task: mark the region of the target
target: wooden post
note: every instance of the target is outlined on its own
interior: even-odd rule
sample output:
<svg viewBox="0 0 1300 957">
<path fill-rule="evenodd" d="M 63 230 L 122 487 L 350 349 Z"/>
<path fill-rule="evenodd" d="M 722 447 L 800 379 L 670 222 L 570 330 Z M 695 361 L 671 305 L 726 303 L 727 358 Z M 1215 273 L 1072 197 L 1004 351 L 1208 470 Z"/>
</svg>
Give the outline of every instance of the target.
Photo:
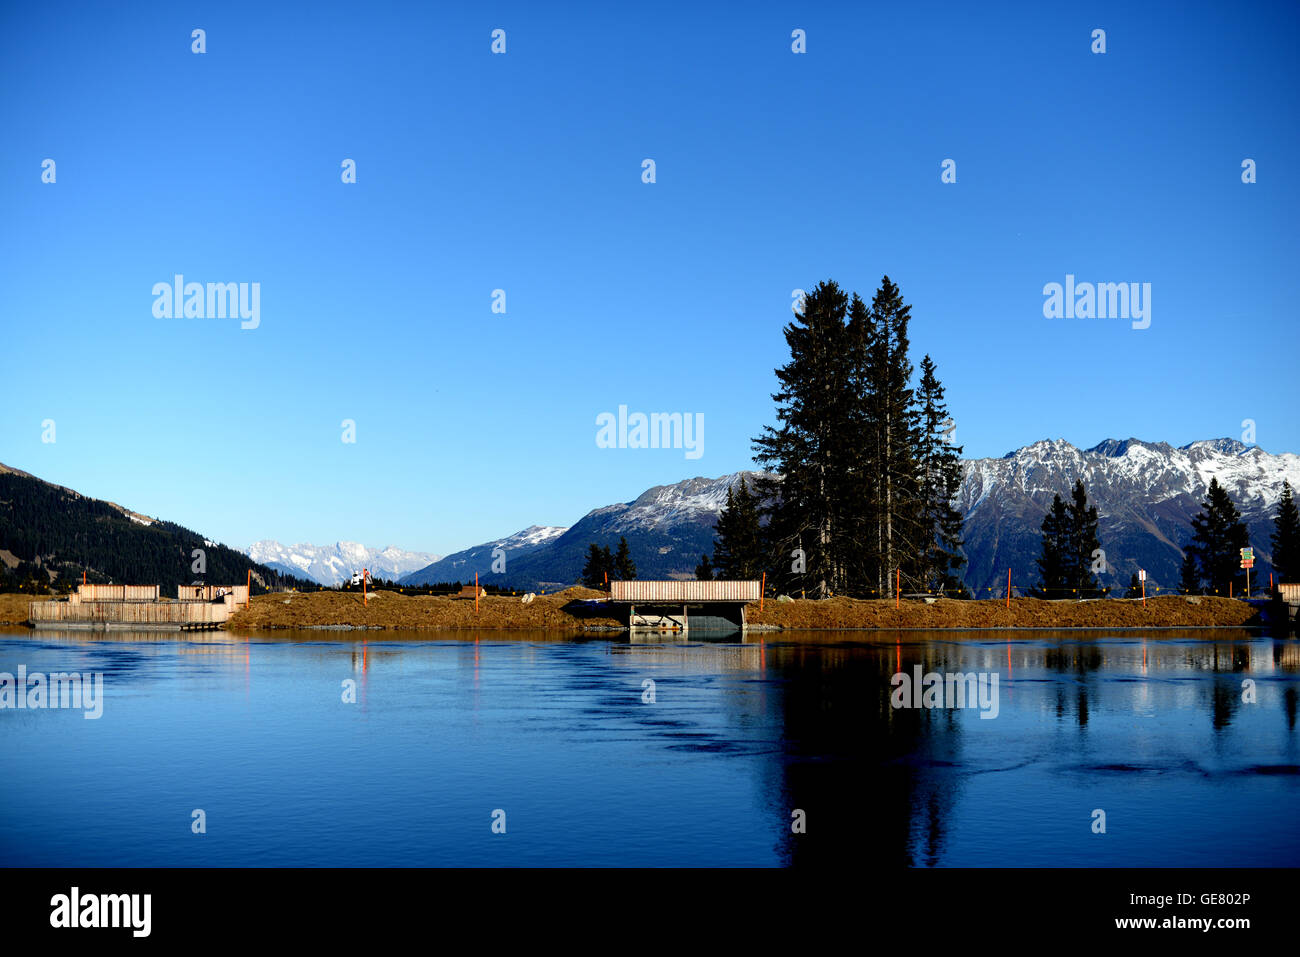
<svg viewBox="0 0 1300 957">
<path fill-rule="evenodd" d="M 477 570 L 475 576 L 475 614 L 477 615 L 479 611 L 479 578 Z"/>
<path fill-rule="evenodd" d="M 251 569 L 248 570 L 246 593 L 246 610 L 251 606 Z"/>
<path fill-rule="evenodd" d="M 1141 582 L 1143 607 L 1146 608 L 1145 583 L 1145 578 L 1143 578 Z"/>
<path fill-rule="evenodd" d="M 1008 568 L 1007 588 L 1006 597 L 1006 607 L 1009 612 L 1010 606 L 1011 576 L 1011 568 Z"/>
<path fill-rule="evenodd" d="M 1232 591 L 1233 582 L 1230 578 L 1229 585 L 1229 596 L 1230 600 L 1233 596 Z"/>
<path fill-rule="evenodd" d="M 765 583 L 766 573 L 765 570 L 762 574 L 762 582 L 760 592 L 760 611 L 762 613 L 765 593 Z"/>
<path fill-rule="evenodd" d="M 896 570 L 896 609 L 900 608 L 901 580 L 901 567 Z"/>
<path fill-rule="evenodd" d="M 362 577 L 363 581 L 363 604 L 368 608 L 368 594 L 367 589 L 368 569 L 364 568 Z"/>
</svg>

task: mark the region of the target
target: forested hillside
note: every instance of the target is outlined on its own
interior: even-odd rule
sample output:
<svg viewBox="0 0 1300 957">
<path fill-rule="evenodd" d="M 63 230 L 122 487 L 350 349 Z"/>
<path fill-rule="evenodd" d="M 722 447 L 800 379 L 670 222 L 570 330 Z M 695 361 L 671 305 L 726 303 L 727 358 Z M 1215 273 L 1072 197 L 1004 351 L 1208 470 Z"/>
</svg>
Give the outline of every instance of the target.
<svg viewBox="0 0 1300 957">
<path fill-rule="evenodd" d="M 218 544 L 206 544 L 202 535 L 173 523 L 145 518 L 114 504 L 90 498 L 0 464 L 0 590 L 71 590 L 86 571 L 87 581 L 162 585 L 166 595 L 178 584 L 196 581 L 229 584 L 245 582 L 248 570 L 253 569 L 255 593 L 260 579 L 263 587 L 312 586 L 254 562 L 238 551 Z"/>
</svg>

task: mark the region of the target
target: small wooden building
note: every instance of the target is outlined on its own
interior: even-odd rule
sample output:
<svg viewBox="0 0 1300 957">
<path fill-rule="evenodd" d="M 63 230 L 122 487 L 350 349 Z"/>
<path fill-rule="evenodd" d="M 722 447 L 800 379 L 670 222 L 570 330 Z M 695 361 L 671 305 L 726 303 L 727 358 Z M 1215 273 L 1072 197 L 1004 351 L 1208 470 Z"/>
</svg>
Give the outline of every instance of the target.
<svg viewBox="0 0 1300 957">
<path fill-rule="evenodd" d="M 160 598 L 160 585 L 97 585 L 83 584 L 65 600 L 30 602 L 29 621 L 37 629 L 112 630 L 212 630 L 228 620 L 231 613 L 248 602 L 248 585 L 213 586 L 179 586 L 177 600 Z"/>
</svg>

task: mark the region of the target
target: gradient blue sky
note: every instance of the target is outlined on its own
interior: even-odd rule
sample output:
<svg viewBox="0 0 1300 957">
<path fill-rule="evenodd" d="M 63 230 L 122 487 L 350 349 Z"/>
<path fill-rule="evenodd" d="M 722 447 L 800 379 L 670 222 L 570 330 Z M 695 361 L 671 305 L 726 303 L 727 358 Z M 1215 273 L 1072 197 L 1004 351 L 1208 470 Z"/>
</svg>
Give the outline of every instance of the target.
<svg viewBox="0 0 1300 957">
<path fill-rule="evenodd" d="M 773 416 L 773 368 L 785 361 L 791 291 L 831 277 L 868 298 L 887 273 L 913 306 L 912 347 L 935 358 L 967 456 L 996 456 L 1041 438 L 1061 437 L 1081 446 L 1128 435 L 1176 443 L 1239 433 L 1249 417 L 1265 450 L 1300 451 L 1297 413 L 1300 8 L 1295 4 L 647 4 L 220 4 L 5 4 L 0 15 L 0 312 L 7 363 L 0 461 L 232 543 L 354 540 L 444 553 L 534 524 L 570 524 L 591 508 L 632 498 L 649 486 L 752 467 L 750 441 Z M 154 319 L 152 286 L 180 272 L 189 280 L 261 282 L 261 328 L 243 331 L 236 320 Z M 1151 282 L 1152 324 L 1042 317 L 1043 286 L 1069 274 L 1082 280 Z M 595 417 L 618 408 L 705 414 L 704 452 L 597 449 Z M 340 183 L 342 159 L 357 160 L 358 184 Z M 207 30 L 207 53 L 190 53 L 192 28 Z M 506 289 L 508 314 L 490 312 L 492 289 Z M 507 30 L 507 54 L 488 51 L 495 27 Z M 1240 182 L 1244 157 L 1258 161 L 1258 183 Z M 792 29 L 807 30 L 808 53 L 790 52 Z M 1091 30 L 1107 30 L 1107 53 L 1090 53 Z M 943 159 L 957 160 L 957 184 L 939 182 Z M 657 160 L 657 184 L 640 182 L 644 157 Z M 44 158 L 57 160 L 57 184 L 40 182 Z M 357 421 L 357 443 L 341 442 L 341 420 Z M 56 420 L 57 442 L 40 442 L 45 418 Z"/>
</svg>

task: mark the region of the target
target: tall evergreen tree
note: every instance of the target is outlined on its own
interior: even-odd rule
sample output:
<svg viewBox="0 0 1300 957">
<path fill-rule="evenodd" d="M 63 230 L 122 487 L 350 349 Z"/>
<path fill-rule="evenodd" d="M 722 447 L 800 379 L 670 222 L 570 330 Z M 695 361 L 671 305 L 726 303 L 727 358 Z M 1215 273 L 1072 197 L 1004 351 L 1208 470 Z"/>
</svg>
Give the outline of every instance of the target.
<svg viewBox="0 0 1300 957">
<path fill-rule="evenodd" d="M 880 529 L 882 510 L 879 494 L 880 432 L 876 424 L 875 390 L 878 384 L 872 365 L 874 348 L 878 354 L 879 326 L 876 315 L 856 292 L 850 299 L 846 329 L 847 391 L 842 401 L 847 415 L 842 427 L 845 450 L 844 466 L 839 476 L 840 497 L 837 519 L 841 532 L 838 553 L 844 573 L 839 585 L 839 592 L 869 597 L 880 597 L 881 581 Z M 791 586 L 805 587 L 801 582 L 790 582 Z"/>
<path fill-rule="evenodd" d="M 696 580 L 707 581 L 711 581 L 715 579 L 714 571 L 711 560 L 707 554 L 703 554 L 701 560 L 695 571 Z"/>
<path fill-rule="evenodd" d="M 874 433 L 870 442 L 875 458 L 865 463 L 874 488 L 877 567 L 877 592 L 886 598 L 894 595 L 894 570 L 902 568 L 912 587 L 916 587 L 916 558 L 921 545 L 920 499 L 915 456 L 919 438 L 918 418 L 910 385 L 913 369 L 908 357 L 910 305 L 904 305 L 899 288 L 884 276 L 871 304 L 871 334 L 865 350 L 865 415 L 869 429 Z"/>
<path fill-rule="evenodd" d="M 949 444 L 947 436 L 950 425 L 944 400 L 944 390 L 938 379 L 933 361 L 927 354 L 921 362 L 921 377 L 917 393 L 920 441 L 917 452 L 920 500 L 920 540 L 917 565 L 918 586 L 923 589 L 941 592 L 961 588 L 956 572 L 966 561 L 960 554 L 963 515 L 953 506 L 962 480 L 960 456 L 962 447 Z"/>
<path fill-rule="evenodd" d="M 1185 549 L 1183 559 L 1180 568 L 1179 592 L 1186 595 L 1198 594 L 1202 593 L 1203 588 L 1195 556 L 1190 549 Z"/>
<path fill-rule="evenodd" d="M 775 550 L 787 552 L 798 546 L 804 549 L 808 580 L 817 596 L 824 597 L 839 586 L 844 571 L 837 557 L 837 540 L 843 537 L 835 519 L 843 510 L 840 479 L 847 467 L 839 458 L 844 451 L 852 405 L 846 402 L 849 371 L 845 319 L 849 299 L 835 282 L 822 282 L 805 297 L 802 311 L 783 331 L 792 356 L 790 362 L 775 371 L 780 389 L 771 396 L 777 403 L 778 427 L 765 426 L 761 435 L 754 440 L 755 461 L 782 475 L 778 497 L 769 515 L 769 533 Z M 776 487 L 759 488 L 762 498 Z M 725 567 L 720 555 L 714 554 L 720 567 Z"/>
<path fill-rule="evenodd" d="M 723 569 L 731 563 L 730 548 L 734 534 L 730 528 L 735 522 L 736 511 L 735 502 L 736 498 L 734 486 L 727 486 L 724 503 L 714 527 L 713 567 L 724 579 L 726 575 Z"/>
<path fill-rule="evenodd" d="M 1272 563 L 1277 583 L 1290 583 L 1300 581 L 1300 514 L 1293 497 L 1293 491 L 1288 481 L 1284 481 L 1283 491 L 1274 521 L 1274 530 L 1270 537 L 1272 546 Z"/>
<path fill-rule="evenodd" d="M 591 543 L 588 550 L 586 562 L 582 571 L 581 579 L 584 585 L 594 588 L 603 588 L 606 575 L 613 572 L 614 561 L 607 546 L 602 548 L 595 543 Z"/>
<path fill-rule="evenodd" d="M 1137 599 L 1143 597 L 1143 586 L 1137 572 L 1133 572 L 1128 587 L 1124 595 L 1125 599 Z"/>
<path fill-rule="evenodd" d="M 908 332 L 910 312 L 897 286 L 885 275 L 869 306 L 856 293 L 850 298 L 833 282 L 820 283 L 806 299 L 802 313 L 784 329 L 792 360 L 775 371 L 781 388 L 776 394 L 778 426 L 768 427 L 754 440 L 755 460 L 781 477 L 755 483 L 767 522 L 762 528 L 767 568 L 775 586 L 803 589 L 822 598 L 830 593 L 892 596 L 899 568 L 907 588 L 947 587 L 958 583 L 953 573 L 960 564 L 960 519 L 950 506 L 960 480 L 959 449 L 947 450 L 936 440 L 944 417 L 943 392 L 930 361 L 921 394 L 913 391 Z M 715 564 L 724 566 L 721 553 L 715 553 Z"/>
<path fill-rule="evenodd" d="M 628 581 L 636 579 L 636 563 L 631 559 L 628 545 L 625 538 L 621 536 L 612 564 L 613 576 L 621 580 Z M 604 555 L 608 555 L 607 548 Z"/>
<path fill-rule="evenodd" d="M 1202 512 L 1192 518 L 1193 536 L 1186 550 L 1194 555 L 1202 578 L 1210 591 L 1226 596 L 1230 589 L 1238 595 L 1243 584 L 1239 550 L 1249 544 L 1248 531 L 1227 491 L 1212 477 L 1206 500 L 1202 504 Z"/>
<path fill-rule="evenodd" d="M 715 529 L 717 533 L 713 559 L 719 578 L 737 580 L 752 580 L 760 576 L 765 566 L 763 540 L 760 528 L 759 499 L 749 492 L 744 477 L 733 488 L 728 488 L 725 506 L 719 516 Z"/>
<path fill-rule="evenodd" d="M 1064 597 L 1068 576 L 1069 534 L 1069 518 L 1065 504 L 1057 493 L 1041 525 L 1042 534 L 1041 553 L 1037 563 L 1041 580 L 1036 592 L 1040 597 L 1051 598 Z"/>
<path fill-rule="evenodd" d="M 1094 553 L 1101 547 L 1098 538 L 1098 515 L 1096 507 L 1088 505 L 1086 491 L 1081 480 L 1076 480 L 1071 501 L 1068 506 L 1069 548 L 1066 559 L 1068 593 L 1065 597 L 1099 597 L 1103 592 L 1093 575 Z"/>
</svg>

